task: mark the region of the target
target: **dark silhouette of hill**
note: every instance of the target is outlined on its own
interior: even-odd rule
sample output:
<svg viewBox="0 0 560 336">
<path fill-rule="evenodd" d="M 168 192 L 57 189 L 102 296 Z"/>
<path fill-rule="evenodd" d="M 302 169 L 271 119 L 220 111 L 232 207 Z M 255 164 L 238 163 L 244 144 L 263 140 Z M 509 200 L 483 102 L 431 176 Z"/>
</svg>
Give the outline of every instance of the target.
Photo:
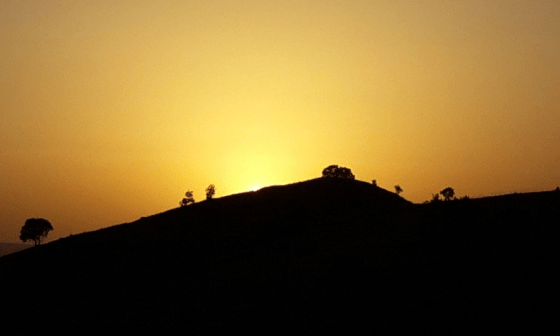
<svg viewBox="0 0 560 336">
<path fill-rule="evenodd" d="M 0 257 L 9 254 L 14 253 L 31 247 L 33 246 L 29 244 L 13 243 L 4 243 L 0 242 Z"/>
<path fill-rule="evenodd" d="M 248 332 L 305 333 L 320 331 L 362 331 L 386 333 L 411 332 L 417 333 L 462 334 L 484 333 L 533 334 L 551 330 L 556 325 L 558 290 L 559 224 L 560 192 L 547 192 L 415 205 L 392 193 L 367 183 L 348 179 L 321 178 L 308 181 L 204 201 L 124 224 L 65 238 L 0 258 L 1 296 L 10 334 L 49 329 L 65 334 L 138 333 L 164 334 L 176 331 L 207 333 L 240 330 Z"/>
</svg>

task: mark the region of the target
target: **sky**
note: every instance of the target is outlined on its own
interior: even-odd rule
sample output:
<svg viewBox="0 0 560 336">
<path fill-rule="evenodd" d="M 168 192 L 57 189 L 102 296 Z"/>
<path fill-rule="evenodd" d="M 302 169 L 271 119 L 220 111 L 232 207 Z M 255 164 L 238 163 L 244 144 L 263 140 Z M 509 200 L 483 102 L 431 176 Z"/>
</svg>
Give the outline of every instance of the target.
<svg viewBox="0 0 560 336">
<path fill-rule="evenodd" d="M 0 241 L 16 243 L 26 218 L 47 218 L 54 227 L 47 241 L 134 220 L 177 207 L 186 190 L 193 190 L 195 201 L 203 201 L 207 185 L 215 184 L 217 197 L 248 191 L 256 187 L 287 184 L 320 177 L 323 169 L 332 164 L 350 168 L 358 180 L 376 183 L 391 192 L 398 183 L 404 191 L 400 196 L 419 204 L 446 187 L 453 187 L 457 196 L 479 197 L 518 192 L 552 190 L 560 183 L 560 1 L 489 0 L 485 1 L 420 0 L 268 0 L 124 0 L 120 1 L 0 0 Z"/>
</svg>

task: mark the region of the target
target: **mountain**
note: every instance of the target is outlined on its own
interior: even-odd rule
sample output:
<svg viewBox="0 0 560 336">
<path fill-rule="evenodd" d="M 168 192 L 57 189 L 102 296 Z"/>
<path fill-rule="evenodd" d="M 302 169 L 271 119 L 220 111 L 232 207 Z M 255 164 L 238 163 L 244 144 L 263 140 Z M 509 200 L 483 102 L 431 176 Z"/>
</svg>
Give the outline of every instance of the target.
<svg viewBox="0 0 560 336">
<path fill-rule="evenodd" d="M 3 326 L 11 335 L 48 329 L 61 333 L 89 334 L 116 333 L 168 334 L 174 332 L 212 333 L 238 331 L 257 333 L 367 332 L 459 334 L 487 333 L 530 334 L 548 331 L 555 326 L 558 276 L 554 272 L 559 260 L 560 192 L 548 192 L 414 205 L 395 194 L 361 181 L 332 178 L 320 178 L 312 180 L 214 199 L 171 210 L 135 221 L 61 239 L 0 258 L 2 307 L 11 307 L 1 314 L 11 323 Z"/>
</svg>

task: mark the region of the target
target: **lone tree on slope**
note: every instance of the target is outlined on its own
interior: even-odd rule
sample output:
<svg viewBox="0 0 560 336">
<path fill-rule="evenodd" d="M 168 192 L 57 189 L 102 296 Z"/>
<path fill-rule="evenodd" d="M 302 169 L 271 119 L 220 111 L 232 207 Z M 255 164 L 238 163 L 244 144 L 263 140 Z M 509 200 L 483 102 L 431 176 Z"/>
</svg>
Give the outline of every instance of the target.
<svg viewBox="0 0 560 336">
<path fill-rule="evenodd" d="M 41 218 L 31 218 L 26 220 L 26 221 L 20 232 L 20 238 L 24 243 L 28 240 L 34 240 L 35 246 L 40 245 L 42 237 L 47 237 L 49 231 L 54 230 L 51 224 L 48 220 Z"/>
<path fill-rule="evenodd" d="M 191 191 L 187 191 L 185 194 L 185 198 L 182 199 L 179 204 L 180 204 L 181 208 L 183 206 L 186 206 L 190 204 L 195 203 L 194 197 L 193 196 L 193 192 Z"/>
<path fill-rule="evenodd" d="M 322 171 L 322 177 L 345 178 L 351 179 L 355 179 L 355 176 L 354 176 L 349 168 L 341 167 L 336 166 L 338 165 L 331 165 L 327 167 Z"/>
<path fill-rule="evenodd" d="M 401 185 L 395 185 L 395 191 L 397 194 L 398 195 L 403 192 L 403 189 L 399 186 Z"/>
<path fill-rule="evenodd" d="M 206 194 L 207 200 L 211 200 L 212 198 L 215 194 L 215 186 L 212 184 L 210 184 L 206 189 Z"/>
</svg>

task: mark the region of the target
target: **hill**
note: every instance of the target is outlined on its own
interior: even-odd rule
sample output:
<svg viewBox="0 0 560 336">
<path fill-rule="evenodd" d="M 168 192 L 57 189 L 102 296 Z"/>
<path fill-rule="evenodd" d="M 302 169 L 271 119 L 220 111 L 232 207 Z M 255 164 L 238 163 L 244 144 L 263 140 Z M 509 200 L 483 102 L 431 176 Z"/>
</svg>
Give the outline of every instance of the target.
<svg viewBox="0 0 560 336">
<path fill-rule="evenodd" d="M 31 247 L 34 246 L 29 244 L 13 243 L 4 243 L 0 242 L 0 257 L 9 254 L 14 253 Z"/>
<path fill-rule="evenodd" d="M 551 192 L 429 204 L 413 204 L 392 193 L 367 183 L 353 180 L 321 178 L 289 185 L 264 188 L 258 191 L 233 195 L 174 209 L 136 221 L 62 239 L 0 258 L 1 296 L 10 309 L 2 315 L 10 321 L 11 333 L 43 330 L 49 325 L 59 333 L 98 334 L 110 330 L 114 332 L 163 334 L 175 331 L 210 333 L 238 330 L 253 332 L 309 333 L 315 331 L 418 332 L 472 334 L 478 332 L 520 334 L 549 330 L 557 315 L 548 306 L 556 303 L 558 278 L 554 271 L 558 263 L 560 193 Z"/>
</svg>

